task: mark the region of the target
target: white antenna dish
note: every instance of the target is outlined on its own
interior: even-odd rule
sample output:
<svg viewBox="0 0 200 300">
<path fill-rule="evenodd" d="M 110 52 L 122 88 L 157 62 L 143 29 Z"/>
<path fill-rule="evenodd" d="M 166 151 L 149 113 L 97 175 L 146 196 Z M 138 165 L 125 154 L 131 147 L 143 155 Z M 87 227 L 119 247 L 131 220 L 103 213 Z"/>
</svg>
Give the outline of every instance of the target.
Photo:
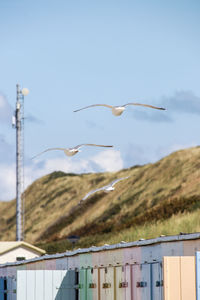
<svg viewBox="0 0 200 300">
<path fill-rule="evenodd" d="M 23 88 L 21 91 L 21 93 L 25 96 L 27 96 L 29 94 L 29 90 L 27 88 Z"/>
</svg>

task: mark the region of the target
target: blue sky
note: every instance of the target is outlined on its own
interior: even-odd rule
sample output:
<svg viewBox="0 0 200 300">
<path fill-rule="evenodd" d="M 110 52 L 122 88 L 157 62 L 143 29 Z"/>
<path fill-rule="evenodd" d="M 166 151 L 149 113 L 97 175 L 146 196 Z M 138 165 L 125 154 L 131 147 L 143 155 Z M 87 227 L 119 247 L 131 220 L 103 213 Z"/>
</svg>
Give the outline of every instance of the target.
<svg viewBox="0 0 200 300">
<path fill-rule="evenodd" d="M 27 118 L 25 125 L 25 172 L 27 185 L 40 176 L 59 169 L 68 172 L 112 171 L 138 164 L 153 162 L 175 150 L 199 144 L 200 90 L 199 80 L 200 76 L 200 2 L 196 0 L 187 1 L 183 0 L 167 1 L 150 0 L 120 1 L 39 1 L 9 0 L 0 2 L 0 166 L 0 200 L 9 200 L 15 196 L 15 131 L 11 127 L 11 117 L 15 107 L 16 97 L 16 83 L 29 88 L 30 93 L 25 99 L 25 114 Z M 105 103 L 113 105 L 125 104 L 132 101 L 167 107 L 167 111 L 154 111 L 144 108 L 128 107 L 121 117 L 114 117 L 107 108 L 95 108 L 73 113 L 75 109 L 95 103 Z M 81 143 L 114 144 L 114 150 L 107 150 L 83 148 L 82 152 L 72 158 L 68 158 L 59 152 L 49 152 L 32 162 L 31 157 L 49 147 L 70 147 Z"/>
</svg>

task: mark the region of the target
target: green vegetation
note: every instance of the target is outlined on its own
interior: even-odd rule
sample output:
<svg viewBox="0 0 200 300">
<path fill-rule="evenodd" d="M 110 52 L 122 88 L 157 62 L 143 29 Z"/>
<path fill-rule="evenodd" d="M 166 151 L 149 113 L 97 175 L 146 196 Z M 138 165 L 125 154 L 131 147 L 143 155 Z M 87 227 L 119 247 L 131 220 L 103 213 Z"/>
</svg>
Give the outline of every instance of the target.
<svg viewBox="0 0 200 300">
<path fill-rule="evenodd" d="M 130 242 L 138 240 L 142 238 L 145 239 L 149 239 L 157 237 L 163 235 L 172 235 L 189 233 L 196 232 L 200 232 L 200 217 L 199 219 L 200 212 L 200 208 L 194 212 L 190 213 L 188 212 L 181 214 L 174 215 L 168 219 L 151 223 L 144 224 L 139 226 L 132 226 L 131 228 L 123 230 L 117 233 L 99 234 L 94 235 L 86 236 L 80 239 L 76 245 L 76 249 L 77 248 L 89 247 L 93 245 L 97 246 L 101 246 L 105 244 L 110 244 L 119 243 L 122 241 Z M 72 250 L 72 246 L 67 239 L 55 242 L 47 243 L 39 243 L 36 245 L 44 249 L 49 253 L 61 252 L 65 252 L 67 250 Z"/>
</svg>

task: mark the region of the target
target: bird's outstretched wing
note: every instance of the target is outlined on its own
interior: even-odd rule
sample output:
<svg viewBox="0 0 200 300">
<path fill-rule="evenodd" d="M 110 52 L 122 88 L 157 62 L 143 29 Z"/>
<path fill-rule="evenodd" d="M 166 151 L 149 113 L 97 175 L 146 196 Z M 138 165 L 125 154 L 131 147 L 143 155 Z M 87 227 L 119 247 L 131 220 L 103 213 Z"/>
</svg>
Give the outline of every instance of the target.
<svg viewBox="0 0 200 300">
<path fill-rule="evenodd" d="M 99 188 L 91 191 L 84 196 L 84 199 L 83 197 L 81 201 L 83 201 L 87 199 L 88 197 L 97 192 L 105 189 L 105 187 L 101 187 L 103 188 Z"/>
<path fill-rule="evenodd" d="M 114 107 L 113 106 L 105 104 L 92 104 L 94 105 L 90 105 L 82 108 L 74 111 L 74 112 L 78 112 L 78 111 L 92 107 L 98 106 L 102 106 L 110 108 Z"/>
<path fill-rule="evenodd" d="M 109 148 L 114 146 L 112 145 L 105 145 L 91 144 L 81 144 L 76 146 L 72 149 L 78 149 L 84 146 L 89 146 L 104 147 L 109 147 Z"/>
<path fill-rule="evenodd" d="M 63 150 L 64 152 L 65 148 L 49 148 L 47 149 L 42 152 L 41 152 L 38 154 L 32 157 L 31 159 L 33 159 L 44 153 L 48 151 L 55 150 Z"/>
<path fill-rule="evenodd" d="M 153 106 L 151 105 L 139 103 L 128 103 L 122 106 L 124 107 L 129 105 L 142 106 L 147 107 L 160 110 L 167 110 L 165 108 Z"/>
<path fill-rule="evenodd" d="M 127 176 L 127 177 L 120 178 L 115 180 L 110 183 L 111 186 L 113 186 L 118 182 L 125 179 L 129 178 L 131 176 Z"/>
</svg>

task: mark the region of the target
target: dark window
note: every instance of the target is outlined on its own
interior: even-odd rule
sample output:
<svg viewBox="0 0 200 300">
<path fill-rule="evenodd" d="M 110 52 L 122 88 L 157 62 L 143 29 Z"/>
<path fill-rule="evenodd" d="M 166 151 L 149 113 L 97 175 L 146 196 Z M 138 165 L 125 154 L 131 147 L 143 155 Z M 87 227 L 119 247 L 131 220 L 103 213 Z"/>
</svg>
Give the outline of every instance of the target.
<svg viewBox="0 0 200 300">
<path fill-rule="evenodd" d="M 75 284 L 78 285 L 79 283 L 79 272 L 77 271 L 75 271 Z M 75 299 L 78 300 L 79 298 L 79 289 L 76 289 L 75 292 Z"/>
<path fill-rule="evenodd" d="M 4 300 L 7 300 L 7 280 L 8 279 L 4 278 Z"/>
<path fill-rule="evenodd" d="M 16 257 L 17 262 L 18 261 L 21 261 L 27 259 L 24 257 Z"/>
</svg>

